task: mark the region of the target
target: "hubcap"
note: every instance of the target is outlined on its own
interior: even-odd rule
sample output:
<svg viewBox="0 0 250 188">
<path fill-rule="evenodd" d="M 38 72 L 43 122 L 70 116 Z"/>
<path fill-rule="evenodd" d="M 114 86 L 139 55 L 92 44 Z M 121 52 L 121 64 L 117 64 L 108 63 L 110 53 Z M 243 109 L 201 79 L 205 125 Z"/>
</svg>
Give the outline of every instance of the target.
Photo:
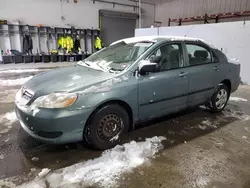
<svg viewBox="0 0 250 188">
<path fill-rule="evenodd" d="M 221 109 L 225 106 L 228 99 L 228 94 L 226 90 L 225 89 L 221 89 L 217 94 L 216 98 L 216 102 L 214 103 L 216 103 L 216 107 L 219 109 Z"/>
<path fill-rule="evenodd" d="M 109 114 L 102 118 L 99 124 L 97 133 L 99 138 L 102 140 L 109 140 L 116 136 L 117 135 L 119 135 L 123 128 L 123 122 L 121 118 L 118 115 L 114 114 Z"/>
</svg>

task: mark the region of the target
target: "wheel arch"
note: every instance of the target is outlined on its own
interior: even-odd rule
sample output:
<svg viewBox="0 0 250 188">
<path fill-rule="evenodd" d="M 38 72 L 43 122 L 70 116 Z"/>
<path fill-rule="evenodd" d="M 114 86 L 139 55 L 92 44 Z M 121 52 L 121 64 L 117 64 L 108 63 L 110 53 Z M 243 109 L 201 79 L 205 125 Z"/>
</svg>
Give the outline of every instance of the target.
<svg viewBox="0 0 250 188">
<path fill-rule="evenodd" d="M 133 130 L 134 128 L 134 124 L 133 111 L 130 105 L 126 102 L 122 100 L 117 99 L 113 99 L 111 100 L 105 101 L 97 106 L 94 110 L 89 116 L 86 122 L 86 124 L 88 124 L 92 116 L 100 109 L 107 105 L 113 104 L 117 104 L 121 106 L 121 107 L 125 109 L 128 114 L 129 118 L 129 131 Z"/>
<path fill-rule="evenodd" d="M 232 84 L 230 80 L 228 79 L 226 79 L 221 82 L 222 83 L 228 87 L 229 91 L 230 94 L 231 92 Z"/>
</svg>

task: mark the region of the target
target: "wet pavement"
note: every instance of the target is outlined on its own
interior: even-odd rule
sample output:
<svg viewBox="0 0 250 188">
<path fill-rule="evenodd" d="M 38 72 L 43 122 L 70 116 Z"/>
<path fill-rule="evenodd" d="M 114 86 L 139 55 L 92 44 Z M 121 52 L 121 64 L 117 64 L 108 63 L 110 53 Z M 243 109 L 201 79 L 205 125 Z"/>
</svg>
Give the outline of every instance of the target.
<svg viewBox="0 0 250 188">
<path fill-rule="evenodd" d="M 165 136 L 167 140 L 163 141 L 164 149 L 148 164 L 143 165 L 124 175 L 119 181 L 118 187 L 164 187 L 188 188 L 192 187 L 209 188 L 229 188 L 234 187 L 241 188 L 246 188 L 250 187 L 250 122 L 248 114 L 250 115 L 250 86 L 241 86 L 237 92 L 232 95 L 248 99 L 248 102 L 236 102 L 230 101 L 224 112 L 219 114 L 212 114 L 203 107 L 192 109 L 176 114 L 138 125 L 136 130 L 127 135 L 124 142 L 132 140 L 141 141 L 154 136 Z M 7 125 L 0 122 L 0 179 L 7 179 L 17 184 L 32 179 L 39 173 L 42 168 L 49 168 L 53 170 L 68 166 L 73 164 L 100 156 L 101 152 L 89 149 L 82 143 L 75 143 L 64 145 L 51 145 L 40 143 L 29 136 L 20 128 L 20 124 L 17 121 L 10 125 Z M 21 86 L 0 86 L 0 114 L 14 111 L 14 97 L 17 90 Z M 35 72 L 17 74 L 17 73 L 0 74 L 0 80 L 13 80 L 34 75 L 46 70 L 41 68 L 41 71 Z"/>
</svg>

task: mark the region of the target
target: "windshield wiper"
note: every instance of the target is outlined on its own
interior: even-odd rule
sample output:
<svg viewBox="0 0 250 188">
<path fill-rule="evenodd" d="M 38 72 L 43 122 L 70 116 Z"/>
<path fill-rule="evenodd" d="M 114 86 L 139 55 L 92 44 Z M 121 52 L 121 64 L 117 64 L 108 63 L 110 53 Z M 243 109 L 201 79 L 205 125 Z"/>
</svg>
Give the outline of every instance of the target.
<svg viewBox="0 0 250 188">
<path fill-rule="evenodd" d="M 110 68 L 109 71 L 110 73 L 114 73 L 123 71 L 123 69 L 114 68 Z"/>
<path fill-rule="evenodd" d="M 88 66 L 89 66 L 91 65 L 85 62 L 84 63 Z"/>
<path fill-rule="evenodd" d="M 78 63 L 78 64 L 83 66 L 86 65 L 89 67 L 90 67 L 90 64 L 87 63 L 83 61 L 79 62 Z"/>
</svg>

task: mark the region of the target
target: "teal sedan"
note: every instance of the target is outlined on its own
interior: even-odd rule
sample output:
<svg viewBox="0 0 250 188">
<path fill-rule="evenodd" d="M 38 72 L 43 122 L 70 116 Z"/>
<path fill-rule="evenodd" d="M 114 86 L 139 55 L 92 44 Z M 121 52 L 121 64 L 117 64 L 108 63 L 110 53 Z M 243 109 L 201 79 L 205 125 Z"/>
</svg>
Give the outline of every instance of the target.
<svg viewBox="0 0 250 188">
<path fill-rule="evenodd" d="M 183 37 L 152 36 L 150 37 L 139 37 L 120 40 L 97 52 L 83 61 L 69 67 L 49 71 L 38 75 L 29 81 L 17 92 L 15 100 L 16 113 L 22 127 L 29 135 L 43 142 L 58 144 L 81 141 L 83 140 L 93 147 L 101 150 L 113 147 L 120 142 L 123 135 L 134 129 L 137 123 L 180 111 L 187 108 L 201 105 L 205 105 L 214 112 L 221 112 L 225 107 L 231 93 L 237 90 L 240 83 L 240 65 L 230 63 L 225 55 L 219 50 L 199 39 Z"/>
</svg>

